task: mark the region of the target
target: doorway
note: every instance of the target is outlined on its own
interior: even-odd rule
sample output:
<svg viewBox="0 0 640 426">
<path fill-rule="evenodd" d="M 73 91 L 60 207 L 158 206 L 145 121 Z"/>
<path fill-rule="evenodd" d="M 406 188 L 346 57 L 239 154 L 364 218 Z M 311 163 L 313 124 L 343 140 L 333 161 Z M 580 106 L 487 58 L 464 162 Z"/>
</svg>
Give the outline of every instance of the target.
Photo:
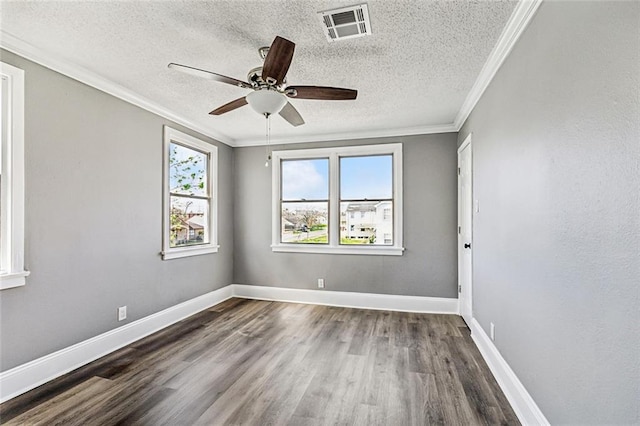
<svg viewBox="0 0 640 426">
<path fill-rule="evenodd" d="M 473 210 L 472 179 L 472 136 L 470 133 L 458 149 L 458 290 L 459 312 L 469 327 L 471 326 L 471 321 L 473 317 L 472 300 L 472 260 Z"/>
</svg>

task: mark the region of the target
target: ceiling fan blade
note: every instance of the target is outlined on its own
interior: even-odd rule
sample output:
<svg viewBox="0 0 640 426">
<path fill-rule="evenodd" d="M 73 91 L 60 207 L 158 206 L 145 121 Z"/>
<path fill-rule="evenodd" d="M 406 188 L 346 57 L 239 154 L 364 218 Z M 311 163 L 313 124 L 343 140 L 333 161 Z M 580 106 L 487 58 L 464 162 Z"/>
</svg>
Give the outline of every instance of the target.
<svg viewBox="0 0 640 426">
<path fill-rule="evenodd" d="M 279 114 L 287 121 L 292 125 L 296 127 L 301 125 L 305 123 L 299 112 L 295 109 L 291 103 L 287 102 L 280 112 Z"/>
<path fill-rule="evenodd" d="M 220 115 L 231 111 L 243 106 L 247 104 L 246 97 L 241 98 L 237 99 L 230 102 L 217 108 L 209 113 L 211 115 Z"/>
<path fill-rule="evenodd" d="M 270 47 L 267 55 L 264 61 L 262 73 L 262 79 L 267 82 L 274 81 L 278 84 L 282 84 L 289 68 L 292 60 L 296 44 L 277 35 Z"/>
<path fill-rule="evenodd" d="M 295 89 L 295 95 L 287 93 L 287 96 L 298 99 L 332 100 L 352 100 L 357 98 L 357 90 L 341 88 L 316 86 L 288 86 L 286 90 Z"/>
<path fill-rule="evenodd" d="M 253 88 L 250 84 L 246 82 L 222 75 L 208 71 L 184 65 L 173 63 L 169 63 L 168 67 L 188 74 L 204 78 L 245 88 Z"/>
</svg>

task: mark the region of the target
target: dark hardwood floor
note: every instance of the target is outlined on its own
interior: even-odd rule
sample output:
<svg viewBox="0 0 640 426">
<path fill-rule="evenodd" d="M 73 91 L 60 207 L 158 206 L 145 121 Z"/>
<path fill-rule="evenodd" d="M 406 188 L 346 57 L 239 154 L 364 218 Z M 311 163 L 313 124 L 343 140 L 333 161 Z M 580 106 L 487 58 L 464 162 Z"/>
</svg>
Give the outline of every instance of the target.
<svg viewBox="0 0 640 426">
<path fill-rule="evenodd" d="M 462 319 L 453 315 L 416 314 L 237 299 L 231 299 L 115 352 L 16 398 L 0 405 L 0 421 L 9 425 L 204 425 L 231 424 L 274 425 L 408 425 L 441 424 L 451 425 L 518 424 L 518 420 L 478 352 Z"/>
</svg>

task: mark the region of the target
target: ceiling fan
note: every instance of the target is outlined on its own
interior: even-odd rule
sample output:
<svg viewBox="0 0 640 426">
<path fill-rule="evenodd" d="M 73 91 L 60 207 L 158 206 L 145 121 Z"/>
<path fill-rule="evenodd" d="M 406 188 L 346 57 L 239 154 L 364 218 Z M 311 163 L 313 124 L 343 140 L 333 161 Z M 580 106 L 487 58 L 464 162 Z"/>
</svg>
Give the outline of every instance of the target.
<svg viewBox="0 0 640 426">
<path fill-rule="evenodd" d="M 278 113 L 293 126 L 298 126 L 304 124 L 304 120 L 287 98 L 298 99 L 329 100 L 352 100 L 357 98 L 357 90 L 333 87 L 313 86 L 287 86 L 285 77 L 292 60 L 296 44 L 277 35 L 269 48 L 263 47 L 258 50 L 264 60 L 263 66 L 252 69 L 249 73 L 247 82 L 212 72 L 180 64 L 170 63 L 168 67 L 193 75 L 198 76 L 252 90 L 248 95 L 232 101 L 213 110 L 208 114 L 215 115 L 220 115 L 231 111 L 248 104 L 256 111 L 268 118 L 273 114 Z"/>
</svg>

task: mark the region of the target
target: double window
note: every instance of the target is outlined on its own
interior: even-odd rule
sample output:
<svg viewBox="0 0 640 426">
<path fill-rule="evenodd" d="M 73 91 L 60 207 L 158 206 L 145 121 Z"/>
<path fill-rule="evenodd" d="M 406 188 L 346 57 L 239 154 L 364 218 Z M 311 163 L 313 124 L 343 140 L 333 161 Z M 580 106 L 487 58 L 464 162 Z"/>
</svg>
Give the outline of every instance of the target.
<svg viewBox="0 0 640 426">
<path fill-rule="evenodd" d="M 217 165 L 217 147 L 166 126 L 164 127 L 164 217 L 163 258 L 168 259 L 216 252 L 218 248 L 216 236 L 216 215 L 217 211 L 215 169 Z"/>
<path fill-rule="evenodd" d="M 273 238 L 272 247 L 274 251 L 331 253 L 402 255 L 402 144 L 382 144 L 378 145 L 281 151 L 273 151 Z"/>
<path fill-rule="evenodd" d="M 30 273 L 24 270 L 24 71 L 4 63 L 0 63 L 1 86 L 0 95 L 0 113 L 1 117 L 0 130 L 2 137 L 0 153 L 0 290 L 25 285 L 25 277 Z"/>
</svg>

